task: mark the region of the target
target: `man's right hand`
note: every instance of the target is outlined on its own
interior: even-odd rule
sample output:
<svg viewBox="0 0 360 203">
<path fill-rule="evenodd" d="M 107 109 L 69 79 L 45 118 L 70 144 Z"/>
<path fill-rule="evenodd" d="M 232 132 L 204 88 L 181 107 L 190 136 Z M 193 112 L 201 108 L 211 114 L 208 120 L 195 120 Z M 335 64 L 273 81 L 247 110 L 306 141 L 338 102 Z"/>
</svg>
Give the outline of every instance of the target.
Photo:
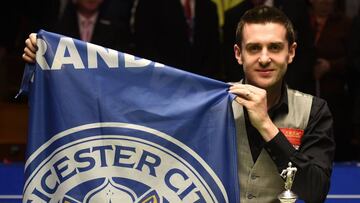
<svg viewBox="0 0 360 203">
<path fill-rule="evenodd" d="M 22 57 L 25 62 L 31 63 L 35 63 L 36 57 L 37 46 L 36 43 L 37 36 L 36 33 L 31 33 L 29 36 L 29 38 L 25 40 L 25 43 L 26 47 L 24 49 L 24 55 L 23 53 Z"/>
<path fill-rule="evenodd" d="M 249 116 L 250 121 L 252 125 L 257 129 L 262 136 L 265 141 L 267 142 L 274 138 L 278 134 L 279 130 L 272 121 L 268 114 L 267 99 L 267 94 L 266 90 L 251 85 L 245 84 L 235 83 L 229 88 L 229 92 L 234 94 L 237 96 L 235 99 L 238 103 L 242 105 L 247 109 Z"/>
</svg>

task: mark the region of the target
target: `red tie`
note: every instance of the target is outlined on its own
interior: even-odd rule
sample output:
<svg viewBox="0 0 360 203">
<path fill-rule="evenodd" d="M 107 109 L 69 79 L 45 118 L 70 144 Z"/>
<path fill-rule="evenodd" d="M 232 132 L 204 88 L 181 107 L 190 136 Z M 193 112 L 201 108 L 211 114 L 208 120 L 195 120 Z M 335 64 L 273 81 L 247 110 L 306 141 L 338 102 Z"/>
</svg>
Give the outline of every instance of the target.
<svg viewBox="0 0 360 203">
<path fill-rule="evenodd" d="M 191 43 L 192 41 L 193 34 L 192 31 L 193 26 L 192 23 L 193 25 L 192 19 L 193 21 L 192 16 L 192 12 L 190 2 L 192 0 L 185 0 L 184 7 L 184 13 L 187 21 L 188 27 L 188 36 Z"/>
<path fill-rule="evenodd" d="M 185 16 L 188 22 L 190 19 L 191 21 L 192 15 L 190 1 L 192 0 L 185 0 L 184 7 Z"/>
</svg>

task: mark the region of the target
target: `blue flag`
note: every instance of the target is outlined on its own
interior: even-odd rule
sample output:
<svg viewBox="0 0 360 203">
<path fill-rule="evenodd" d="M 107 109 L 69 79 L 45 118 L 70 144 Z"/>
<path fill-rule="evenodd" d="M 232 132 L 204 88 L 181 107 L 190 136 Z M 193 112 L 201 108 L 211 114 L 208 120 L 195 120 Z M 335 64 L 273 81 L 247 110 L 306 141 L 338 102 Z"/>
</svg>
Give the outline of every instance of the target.
<svg viewBox="0 0 360 203">
<path fill-rule="evenodd" d="M 235 129 L 231 105 L 232 97 L 228 92 L 228 84 L 186 72 L 158 63 L 67 37 L 41 30 L 37 36 L 38 51 L 36 57 L 36 64 L 26 65 L 21 90 L 28 93 L 30 110 L 28 147 L 25 167 L 24 202 L 36 202 L 77 203 L 81 202 L 158 203 L 185 203 L 239 202 L 239 190 L 238 186 Z"/>
</svg>

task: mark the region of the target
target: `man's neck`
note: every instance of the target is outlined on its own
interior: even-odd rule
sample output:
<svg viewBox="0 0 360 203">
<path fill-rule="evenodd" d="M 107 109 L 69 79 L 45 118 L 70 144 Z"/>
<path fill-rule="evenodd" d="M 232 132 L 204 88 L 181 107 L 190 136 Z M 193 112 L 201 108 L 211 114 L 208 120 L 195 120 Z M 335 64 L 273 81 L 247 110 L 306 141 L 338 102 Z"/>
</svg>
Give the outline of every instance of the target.
<svg viewBox="0 0 360 203">
<path fill-rule="evenodd" d="M 98 13 L 98 11 L 87 11 L 79 9 L 78 12 L 81 16 L 87 19 L 89 19 L 97 15 Z"/>
<path fill-rule="evenodd" d="M 97 12 L 93 13 L 92 15 L 84 16 L 82 13 L 78 12 L 78 17 L 80 21 L 83 20 L 89 20 L 95 22 L 97 18 L 98 14 Z"/>
</svg>

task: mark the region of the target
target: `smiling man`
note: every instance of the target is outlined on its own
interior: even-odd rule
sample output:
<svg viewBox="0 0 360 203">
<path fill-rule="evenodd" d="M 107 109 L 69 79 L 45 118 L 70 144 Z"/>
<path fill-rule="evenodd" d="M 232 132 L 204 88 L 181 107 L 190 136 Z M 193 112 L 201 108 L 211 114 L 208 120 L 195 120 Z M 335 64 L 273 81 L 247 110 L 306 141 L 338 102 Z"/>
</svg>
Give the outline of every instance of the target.
<svg viewBox="0 0 360 203">
<path fill-rule="evenodd" d="M 241 192 L 241 202 L 278 202 L 277 197 L 284 189 L 284 183 L 279 174 L 291 162 L 297 169 L 292 191 L 297 194 L 299 198 L 312 203 L 324 201 L 329 189 L 335 145 L 333 138 L 332 125 L 332 116 L 325 101 L 321 99 L 288 88 L 284 80 L 288 64 L 292 62 L 295 56 L 296 43 L 294 30 L 288 18 L 278 9 L 264 6 L 260 6 L 246 12 L 238 24 L 236 32 L 236 42 L 234 46 L 235 56 L 239 64 L 243 65 L 245 78 L 238 83 L 232 84 L 229 91 L 237 96 L 233 104 L 233 108 L 237 126 L 237 135 L 239 175 Z"/>
</svg>

